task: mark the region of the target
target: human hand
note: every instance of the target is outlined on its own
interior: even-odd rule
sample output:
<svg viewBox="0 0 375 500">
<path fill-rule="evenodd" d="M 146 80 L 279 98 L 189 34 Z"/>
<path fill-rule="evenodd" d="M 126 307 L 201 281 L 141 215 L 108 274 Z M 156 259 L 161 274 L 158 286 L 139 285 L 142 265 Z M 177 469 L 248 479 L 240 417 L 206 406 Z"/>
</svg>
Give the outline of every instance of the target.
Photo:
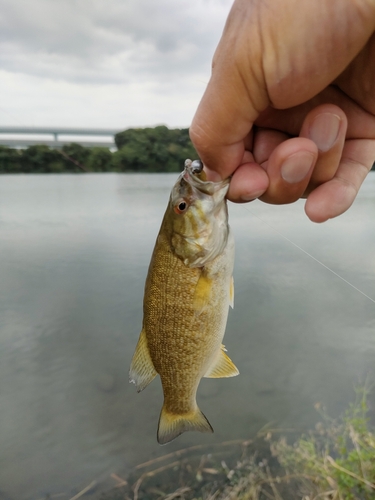
<svg viewBox="0 0 375 500">
<path fill-rule="evenodd" d="M 213 180 L 233 175 L 228 194 L 229 199 L 236 202 L 245 202 L 259 197 L 262 201 L 277 204 L 294 202 L 301 197 L 307 197 L 305 212 L 312 221 L 321 222 L 341 214 L 351 206 L 363 181 L 375 159 L 375 0 L 271 0 L 235 0 L 213 60 L 212 75 L 190 128 L 191 139 L 207 170 L 208 178 Z"/>
</svg>

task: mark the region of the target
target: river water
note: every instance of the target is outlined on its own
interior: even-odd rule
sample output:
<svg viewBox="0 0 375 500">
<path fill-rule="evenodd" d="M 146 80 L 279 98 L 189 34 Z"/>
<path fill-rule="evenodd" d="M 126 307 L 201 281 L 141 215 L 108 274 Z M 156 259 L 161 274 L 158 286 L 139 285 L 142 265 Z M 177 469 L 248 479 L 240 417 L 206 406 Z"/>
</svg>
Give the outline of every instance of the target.
<svg viewBox="0 0 375 500">
<path fill-rule="evenodd" d="M 143 287 L 149 260 L 175 174 L 143 175 L 112 174 L 1 176 L 0 198 L 0 499 L 25 500 L 61 493 L 72 495 L 94 480 L 106 479 L 112 472 L 125 471 L 139 462 L 197 443 L 215 443 L 236 438 L 249 438 L 266 423 L 304 430 L 315 423 L 318 417 L 313 404 L 322 402 L 334 417 L 354 399 L 353 387 L 367 378 L 374 379 L 375 337 L 375 303 L 296 247 L 300 247 L 370 297 L 375 300 L 375 172 L 370 173 L 353 207 L 341 217 L 321 225 L 312 224 L 303 213 L 303 202 L 277 208 L 257 201 L 247 205 L 230 205 L 230 219 L 236 240 L 235 285 L 235 307 L 229 316 L 225 344 L 241 375 L 231 379 L 203 379 L 197 401 L 216 431 L 214 435 L 187 433 L 165 448 L 156 443 L 156 429 L 162 401 L 160 382 L 156 380 L 140 394 L 128 382 L 128 369 L 141 326 Z"/>
</svg>

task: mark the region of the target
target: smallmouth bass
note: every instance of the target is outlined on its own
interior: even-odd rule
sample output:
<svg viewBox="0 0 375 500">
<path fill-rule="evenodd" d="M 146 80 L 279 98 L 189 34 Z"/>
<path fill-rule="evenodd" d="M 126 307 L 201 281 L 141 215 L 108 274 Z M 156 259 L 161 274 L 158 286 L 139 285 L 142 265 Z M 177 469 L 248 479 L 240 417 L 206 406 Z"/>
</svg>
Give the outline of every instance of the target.
<svg viewBox="0 0 375 500">
<path fill-rule="evenodd" d="M 233 288 L 234 240 L 228 224 L 228 214 L 225 196 L 229 187 L 229 180 L 218 182 L 207 181 L 200 161 L 186 160 L 184 169 L 173 188 L 157 239 L 151 260 L 145 285 L 143 326 L 131 364 L 129 377 L 140 393 L 159 373 L 162 382 L 164 401 L 159 420 L 157 439 L 160 444 L 168 443 L 186 431 L 214 432 L 211 425 L 198 407 L 196 401 L 197 388 L 202 377 L 218 378 L 238 375 L 238 370 L 226 354 L 222 343 L 230 304 L 233 308 Z"/>
</svg>

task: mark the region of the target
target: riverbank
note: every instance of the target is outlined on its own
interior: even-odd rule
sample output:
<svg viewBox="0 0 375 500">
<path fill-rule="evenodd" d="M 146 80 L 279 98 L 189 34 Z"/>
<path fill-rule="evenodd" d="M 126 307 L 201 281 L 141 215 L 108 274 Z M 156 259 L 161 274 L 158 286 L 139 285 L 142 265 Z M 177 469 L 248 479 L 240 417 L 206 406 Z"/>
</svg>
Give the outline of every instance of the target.
<svg viewBox="0 0 375 500">
<path fill-rule="evenodd" d="M 298 437 L 294 431 L 263 428 L 254 439 L 230 441 L 213 446 L 198 445 L 177 451 L 139 465 L 125 479 L 116 474 L 110 476 L 115 485 L 105 494 L 99 495 L 100 500 L 173 500 L 178 498 L 188 500 L 198 499 L 211 500 L 311 500 L 315 499 L 332 500 L 369 500 L 375 497 L 375 430 L 369 419 L 368 391 L 362 387 L 356 391 L 357 399 L 339 419 L 331 419 L 320 405 L 315 406 L 321 417 L 314 430 Z M 76 500 L 81 496 L 79 492 L 72 500 Z"/>
</svg>

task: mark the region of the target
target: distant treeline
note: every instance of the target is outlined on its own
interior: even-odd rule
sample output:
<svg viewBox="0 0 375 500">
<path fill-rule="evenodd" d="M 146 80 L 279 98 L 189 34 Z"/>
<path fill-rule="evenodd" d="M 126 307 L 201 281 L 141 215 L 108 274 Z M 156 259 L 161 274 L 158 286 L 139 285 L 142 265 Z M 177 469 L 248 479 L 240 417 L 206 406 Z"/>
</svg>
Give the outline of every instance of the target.
<svg viewBox="0 0 375 500">
<path fill-rule="evenodd" d="M 0 146 L 0 173 L 43 173 L 86 172 L 178 172 L 182 170 L 185 159 L 189 158 L 193 159 L 197 158 L 197 154 L 190 140 L 187 128 L 181 129 L 169 129 L 165 126 L 159 126 L 152 128 L 134 128 L 128 129 L 115 135 L 115 143 L 118 151 L 111 152 L 109 148 L 101 147 L 84 147 L 75 143 L 65 145 L 60 149 L 53 149 L 44 145 L 37 145 L 31 146 L 26 149 L 16 149 Z M 375 163 L 371 169 L 375 170 Z"/>
<path fill-rule="evenodd" d="M 34 145 L 24 149 L 16 149 L 0 146 L 0 173 L 38 173 L 89 172 L 177 172 L 183 169 L 184 162 L 186 158 L 196 159 L 197 155 L 189 137 L 188 129 L 169 129 L 165 126 L 159 126 L 152 128 L 134 128 L 128 129 L 115 135 L 115 143 L 118 151 L 111 152 L 109 148 L 101 147 L 84 147 L 75 143 L 65 145 L 60 149 L 53 149 L 44 145 Z"/>
</svg>

